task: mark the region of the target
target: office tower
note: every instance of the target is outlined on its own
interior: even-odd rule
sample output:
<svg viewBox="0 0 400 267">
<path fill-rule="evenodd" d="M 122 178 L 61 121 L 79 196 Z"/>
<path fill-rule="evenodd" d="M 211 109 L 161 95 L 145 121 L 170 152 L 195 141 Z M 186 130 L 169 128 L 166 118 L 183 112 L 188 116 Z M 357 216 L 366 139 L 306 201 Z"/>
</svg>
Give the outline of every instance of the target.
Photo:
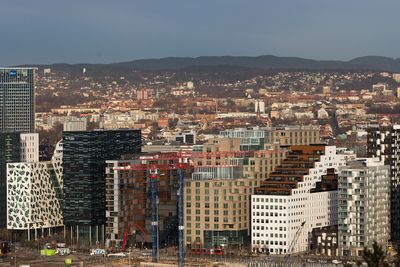
<svg viewBox="0 0 400 267">
<path fill-rule="evenodd" d="M 150 173 L 146 170 L 125 169 L 124 167 L 132 165 L 136 165 L 140 164 L 140 160 L 106 160 L 106 167 L 106 247 L 121 247 L 126 232 L 126 247 L 133 247 L 151 243 L 151 192 Z M 177 198 L 178 183 L 179 177 L 176 169 L 167 170 L 162 168 L 158 176 L 157 188 L 158 190 L 158 212 L 159 244 L 162 246 L 167 245 L 176 244 L 178 235 Z M 171 164 L 171 160 L 156 160 L 157 164 L 165 165 Z M 184 176 L 189 177 L 189 171 Z"/>
<path fill-rule="evenodd" d="M 342 256 L 361 256 L 365 247 L 371 248 L 374 241 L 381 245 L 384 250 L 386 250 L 390 236 L 390 185 L 389 166 L 385 166 L 378 158 L 367 158 L 349 162 L 346 167 L 341 168 L 339 182 L 339 226 L 338 230 L 339 248 L 339 254 Z"/>
<path fill-rule="evenodd" d="M 35 68 L 0 68 L 0 132 L 34 132 L 35 128 Z"/>
<path fill-rule="evenodd" d="M 367 157 L 377 157 L 385 163 L 383 164 L 390 166 L 391 188 L 391 201 L 390 205 L 391 209 L 391 241 L 395 244 L 400 244 L 400 145 L 399 147 L 400 139 L 400 125 L 395 125 L 389 126 L 372 127 L 367 130 L 368 133 L 367 138 Z"/>
<path fill-rule="evenodd" d="M 291 151 L 287 154 L 287 158 L 283 160 L 280 166 L 276 167 L 275 171 L 268 175 L 268 179 L 263 183 L 261 187 L 257 188 L 251 198 L 251 212 L 252 216 L 251 231 L 251 245 L 253 250 L 273 254 L 286 254 L 307 251 L 311 243 L 310 237 L 313 229 L 337 224 L 337 177 L 336 172 L 338 168 L 345 165 L 347 160 L 356 157 L 353 153 L 332 146 L 318 145 L 311 145 L 307 146 L 291 146 Z"/>
<path fill-rule="evenodd" d="M 0 228 L 6 227 L 7 216 L 6 212 L 7 202 L 7 163 L 19 162 L 21 157 L 21 138 L 20 133 L 0 133 Z"/>
<path fill-rule="evenodd" d="M 106 220 L 105 160 L 119 160 L 121 156 L 129 154 L 132 155 L 141 152 L 141 135 L 139 130 L 112 130 L 108 131 L 98 130 L 97 131 L 73 132 L 64 132 L 63 137 L 63 166 L 64 188 L 64 223 L 73 234 L 71 242 L 86 245 L 96 244 L 94 242 L 104 240 L 104 227 Z"/>
</svg>

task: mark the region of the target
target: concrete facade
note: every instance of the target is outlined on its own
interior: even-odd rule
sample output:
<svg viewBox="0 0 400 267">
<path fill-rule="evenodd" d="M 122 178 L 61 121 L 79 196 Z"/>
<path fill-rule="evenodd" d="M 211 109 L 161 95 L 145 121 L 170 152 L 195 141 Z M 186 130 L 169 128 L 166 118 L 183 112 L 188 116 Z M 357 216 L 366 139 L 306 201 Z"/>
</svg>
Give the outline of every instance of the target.
<svg viewBox="0 0 400 267">
<path fill-rule="evenodd" d="M 339 252 L 341 256 L 361 256 L 365 246 L 371 248 L 374 240 L 380 244 L 385 251 L 390 237 L 390 174 L 389 166 L 385 166 L 378 158 L 368 158 L 350 162 L 346 166 L 341 168 L 339 182 L 339 226 L 338 231 L 339 235 Z"/>
</svg>

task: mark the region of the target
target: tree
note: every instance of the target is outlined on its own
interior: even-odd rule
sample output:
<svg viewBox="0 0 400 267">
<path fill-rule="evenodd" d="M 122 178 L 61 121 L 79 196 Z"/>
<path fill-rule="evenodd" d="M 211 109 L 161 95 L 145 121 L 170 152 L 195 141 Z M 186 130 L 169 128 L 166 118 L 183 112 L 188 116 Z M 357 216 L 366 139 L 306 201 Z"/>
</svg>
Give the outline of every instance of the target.
<svg viewBox="0 0 400 267">
<path fill-rule="evenodd" d="M 372 246 L 372 250 L 371 250 L 366 247 L 364 249 L 362 257 L 369 267 L 384 267 L 389 266 L 389 264 L 383 260 L 385 260 L 385 253 L 380 245 L 375 241 L 374 242 Z"/>
</svg>

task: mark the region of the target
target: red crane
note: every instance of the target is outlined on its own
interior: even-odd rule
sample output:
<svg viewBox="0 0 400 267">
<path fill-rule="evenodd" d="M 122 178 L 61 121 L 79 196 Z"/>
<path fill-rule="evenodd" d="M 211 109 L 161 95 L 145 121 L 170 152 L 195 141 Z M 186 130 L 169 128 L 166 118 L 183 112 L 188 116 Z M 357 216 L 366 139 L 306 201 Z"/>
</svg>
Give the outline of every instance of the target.
<svg viewBox="0 0 400 267">
<path fill-rule="evenodd" d="M 123 239 L 123 244 L 122 242 L 121 250 L 122 252 L 125 251 L 125 247 L 127 240 L 128 235 L 130 230 L 133 225 L 137 231 L 138 229 L 141 234 L 144 242 L 145 238 L 145 236 L 146 234 L 144 229 L 138 225 L 134 223 L 133 223 L 128 226 L 128 227 L 125 231 Z"/>
</svg>

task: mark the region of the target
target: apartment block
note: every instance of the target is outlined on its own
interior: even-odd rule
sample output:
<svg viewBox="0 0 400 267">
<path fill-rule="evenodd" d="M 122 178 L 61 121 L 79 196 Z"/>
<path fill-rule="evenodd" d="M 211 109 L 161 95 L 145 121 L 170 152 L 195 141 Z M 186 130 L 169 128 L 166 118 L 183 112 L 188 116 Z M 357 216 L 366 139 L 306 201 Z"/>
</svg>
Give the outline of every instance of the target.
<svg viewBox="0 0 400 267">
<path fill-rule="evenodd" d="M 20 140 L 21 138 L 21 162 L 39 162 L 39 134 L 37 133 L 21 133 Z"/>
<path fill-rule="evenodd" d="M 274 169 L 274 167 L 280 163 L 281 159 L 285 155 L 285 151 L 277 149 L 270 151 L 261 151 L 248 157 L 239 154 L 235 156 L 234 152 L 228 154 L 231 158 L 224 158 L 225 154 L 221 154 L 221 163 L 214 165 L 199 165 L 194 168 L 191 180 L 186 180 L 185 197 L 185 222 L 186 228 L 185 237 L 188 246 L 203 247 L 211 248 L 218 247 L 236 248 L 249 243 L 250 227 L 250 199 L 254 189 L 260 185 L 261 181 L 260 176 L 255 177 L 256 170 L 248 170 L 246 166 L 257 166 L 254 163 L 244 164 L 244 162 L 266 162 L 262 166 L 262 173 L 268 173 Z"/>
<path fill-rule="evenodd" d="M 366 158 L 348 162 L 346 166 L 342 167 L 340 171 L 339 186 L 339 226 L 338 230 L 339 248 L 339 252 L 341 256 L 361 256 L 365 247 L 371 248 L 374 240 L 386 250 L 390 234 L 390 168 L 383 163 L 379 158 Z"/>
<path fill-rule="evenodd" d="M 386 126 L 372 127 L 366 130 L 368 131 L 367 140 L 367 157 L 377 157 L 390 167 L 391 189 L 390 203 L 391 215 L 391 241 L 399 246 L 400 242 L 400 144 L 400 125 L 395 125 L 391 126 Z"/>
<path fill-rule="evenodd" d="M 249 210 L 250 197 L 254 186 L 254 179 L 241 178 L 240 176 L 233 176 L 229 178 L 220 177 L 210 178 L 199 178 L 186 181 L 185 194 L 185 238 L 187 247 L 204 247 L 208 248 L 221 247 L 236 247 L 240 246 L 248 241 L 250 221 Z M 196 167 L 193 176 L 196 177 Z"/>
</svg>

